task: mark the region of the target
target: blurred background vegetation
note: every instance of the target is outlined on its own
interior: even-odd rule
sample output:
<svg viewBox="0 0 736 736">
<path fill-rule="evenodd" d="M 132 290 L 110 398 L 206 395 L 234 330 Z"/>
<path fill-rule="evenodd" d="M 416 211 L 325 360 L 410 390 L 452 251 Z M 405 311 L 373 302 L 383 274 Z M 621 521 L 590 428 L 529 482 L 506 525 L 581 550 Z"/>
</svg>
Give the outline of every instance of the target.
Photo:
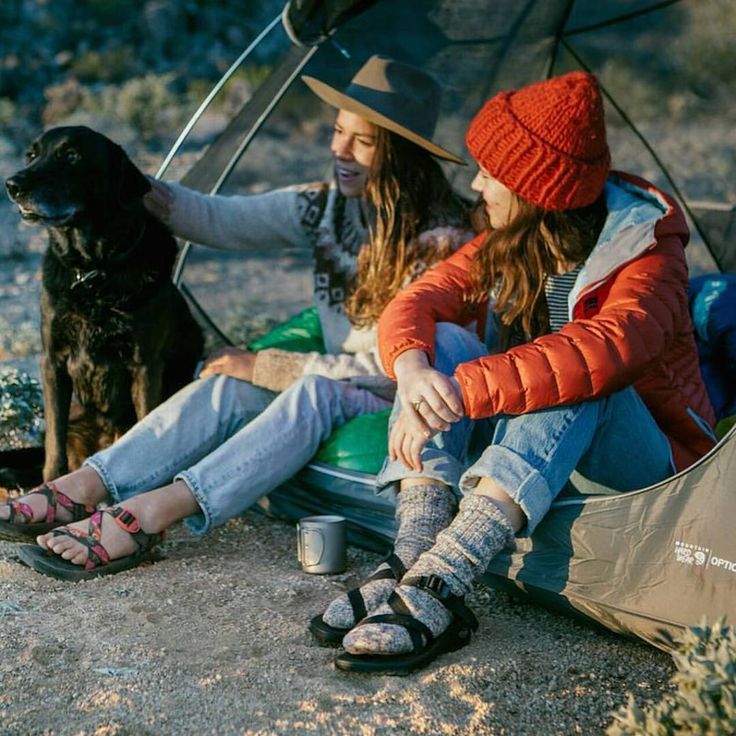
<svg viewBox="0 0 736 736">
<path fill-rule="evenodd" d="M 169 143 L 213 84 L 249 42 L 282 8 L 285 0 L 144 0 L 2 0 L 0 7 L 0 128 L 5 146 L 26 145 L 30 133 L 67 121 L 110 120 L 130 128 L 129 134 L 155 149 Z M 673 14 L 655 13 L 628 24 L 574 40 L 610 87 L 627 90 L 627 109 L 641 121 L 665 115 L 683 120 L 706 113 L 710 107 L 734 111 L 729 98 L 736 87 L 736 54 L 732 43 L 736 35 L 736 17 L 733 0 L 689 0 L 676 6 L 680 27 L 687 26 L 688 34 L 672 33 Z M 217 101 L 215 110 L 226 116 L 233 112 L 267 73 L 276 53 L 276 38 L 262 45 Z M 584 24 L 595 3 L 578 1 L 568 25 Z M 627 0 L 618 0 L 622 12 L 627 9 Z"/>
<path fill-rule="evenodd" d="M 6 145 L 27 145 L 30 133 L 70 120 L 107 119 L 129 126 L 133 134 L 155 148 L 168 144 L 214 83 L 265 24 L 279 12 L 282 0 L 262 0 L 244 3 L 231 0 L 6 0 L 0 2 L 0 124 Z M 268 70 L 274 48 L 267 42 L 255 54 L 253 63 L 239 73 L 217 105 L 226 114 L 239 105 Z"/>
</svg>

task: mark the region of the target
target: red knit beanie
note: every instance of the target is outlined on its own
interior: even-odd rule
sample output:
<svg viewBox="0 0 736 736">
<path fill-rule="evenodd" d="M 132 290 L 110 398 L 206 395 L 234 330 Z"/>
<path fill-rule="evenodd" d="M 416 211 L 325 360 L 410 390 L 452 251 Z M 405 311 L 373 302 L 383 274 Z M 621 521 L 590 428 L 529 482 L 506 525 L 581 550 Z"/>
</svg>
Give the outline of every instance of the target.
<svg viewBox="0 0 736 736">
<path fill-rule="evenodd" d="M 603 189 L 610 167 L 610 153 L 607 145 L 602 101 L 596 78 L 583 72 L 573 72 L 531 85 L 521 89 L 499 93 L 488 101 L 471 122 L 466 134 L 466 144 L 473 158 L 493 177 L 522 198 L 549 210 L 561 210 L 583 207 L 595 201 Z"/>
</svg>

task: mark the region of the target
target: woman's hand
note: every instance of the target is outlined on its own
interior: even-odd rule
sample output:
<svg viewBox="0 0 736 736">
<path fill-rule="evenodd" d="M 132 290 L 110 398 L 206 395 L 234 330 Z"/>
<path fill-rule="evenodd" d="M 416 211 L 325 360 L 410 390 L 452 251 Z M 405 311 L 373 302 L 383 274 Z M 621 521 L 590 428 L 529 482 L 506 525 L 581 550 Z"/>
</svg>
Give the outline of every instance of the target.
<svg viewBox="0 0 736 736">
<path fill-rule="evenodd" d="M 147 177 L 152 189 L 143 196 L 143 203 L 145 207 L 152 215 L 165 224 L 169 222 L 171 214 L 171 209 L 173 202 L 173 195 L 165 183 L 152 177 Z"/>
<path fill-rule="evenodd" d="M 410 468 L 421 472 L 421 452 L 427 441 L 438 431 L 447 431 L 453 423 L 462 418 L 465 413 L 459 386 L 456 380 L 430 367 L 426 354 L 419 350 L 409 350 L 399 356 L 394 365 L 398 383 L 397 390 L 402 406 L 401 414 L 392 429 L 389 440 L 389 455 L 392 460 L 398 459 Z"/>
<path fill-rule="evenodd" d="M 255 365 L 257 354 L 246 350 L 232 347 L 226 347 L 216 351 L 206 358 L 204 365 L 198 377 L 202 378 L 213 375 L 221 374 L 248 381 L 253 381 Z"/>
</svg>

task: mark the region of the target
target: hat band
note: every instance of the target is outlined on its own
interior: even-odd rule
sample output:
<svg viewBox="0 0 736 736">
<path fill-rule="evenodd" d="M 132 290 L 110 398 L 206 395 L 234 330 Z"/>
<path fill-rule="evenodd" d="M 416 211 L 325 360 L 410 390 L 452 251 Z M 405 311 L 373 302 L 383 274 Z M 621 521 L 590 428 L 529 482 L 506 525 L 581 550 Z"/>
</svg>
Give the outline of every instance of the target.
<svg viewBox="0 0 736 736">
<path fill-rule="evenodd" d="M 385 116 L 401 126 L 424 138 L 431 139 L 434 133 L 437 120 L 437 114 L 436 107 L 431 100 L 411 100 L 405 99 L 399 100 L 396 91 L 382 91 L 352 83 L 345 89 L 345 95 Z"/>
</svg>

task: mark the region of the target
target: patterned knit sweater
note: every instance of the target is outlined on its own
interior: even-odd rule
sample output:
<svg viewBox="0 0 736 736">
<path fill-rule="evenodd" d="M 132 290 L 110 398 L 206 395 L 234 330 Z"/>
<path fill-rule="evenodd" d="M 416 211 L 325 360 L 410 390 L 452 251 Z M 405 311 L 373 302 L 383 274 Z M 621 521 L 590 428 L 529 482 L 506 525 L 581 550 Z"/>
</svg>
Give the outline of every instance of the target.
<svg viewBox="0 0 736 736">
<path fill-rule="evenodd" d="M 258 250 L 285 247 L 301 247 L 311 249 L 313 256 L 313 292 L 320 319 L 327 354 L 294 352 L 277 349 L 259 351 L 256 361 L 253 383 L 280 392 L 303 375 L 316 374 L 338 379 L 348 379 L 385 396 L 391 396 L 394 384 L 386 378 L 378 358 L 375 327 L 359 329 L 351 325 L 344 310 L 347 289 L 356 271 L 358 254 L 362 245 L 368 242 L 369 232 L 362 219 L 360 199 L 341 197 L 337 188 L 325 182 L 299 185 L 258 195 L 205 195 L 171 182 L 166 182 L 173 199 L 167 224 L 175 235 L 196 243 L 226 250 Z M 425 271 L 437 249 L 449 244 L 453 251 L 473 236 L 457 222 L 446 222 L 436 218 L 418 238 L 421 254 L 413 279 Z"/>
</svg>

